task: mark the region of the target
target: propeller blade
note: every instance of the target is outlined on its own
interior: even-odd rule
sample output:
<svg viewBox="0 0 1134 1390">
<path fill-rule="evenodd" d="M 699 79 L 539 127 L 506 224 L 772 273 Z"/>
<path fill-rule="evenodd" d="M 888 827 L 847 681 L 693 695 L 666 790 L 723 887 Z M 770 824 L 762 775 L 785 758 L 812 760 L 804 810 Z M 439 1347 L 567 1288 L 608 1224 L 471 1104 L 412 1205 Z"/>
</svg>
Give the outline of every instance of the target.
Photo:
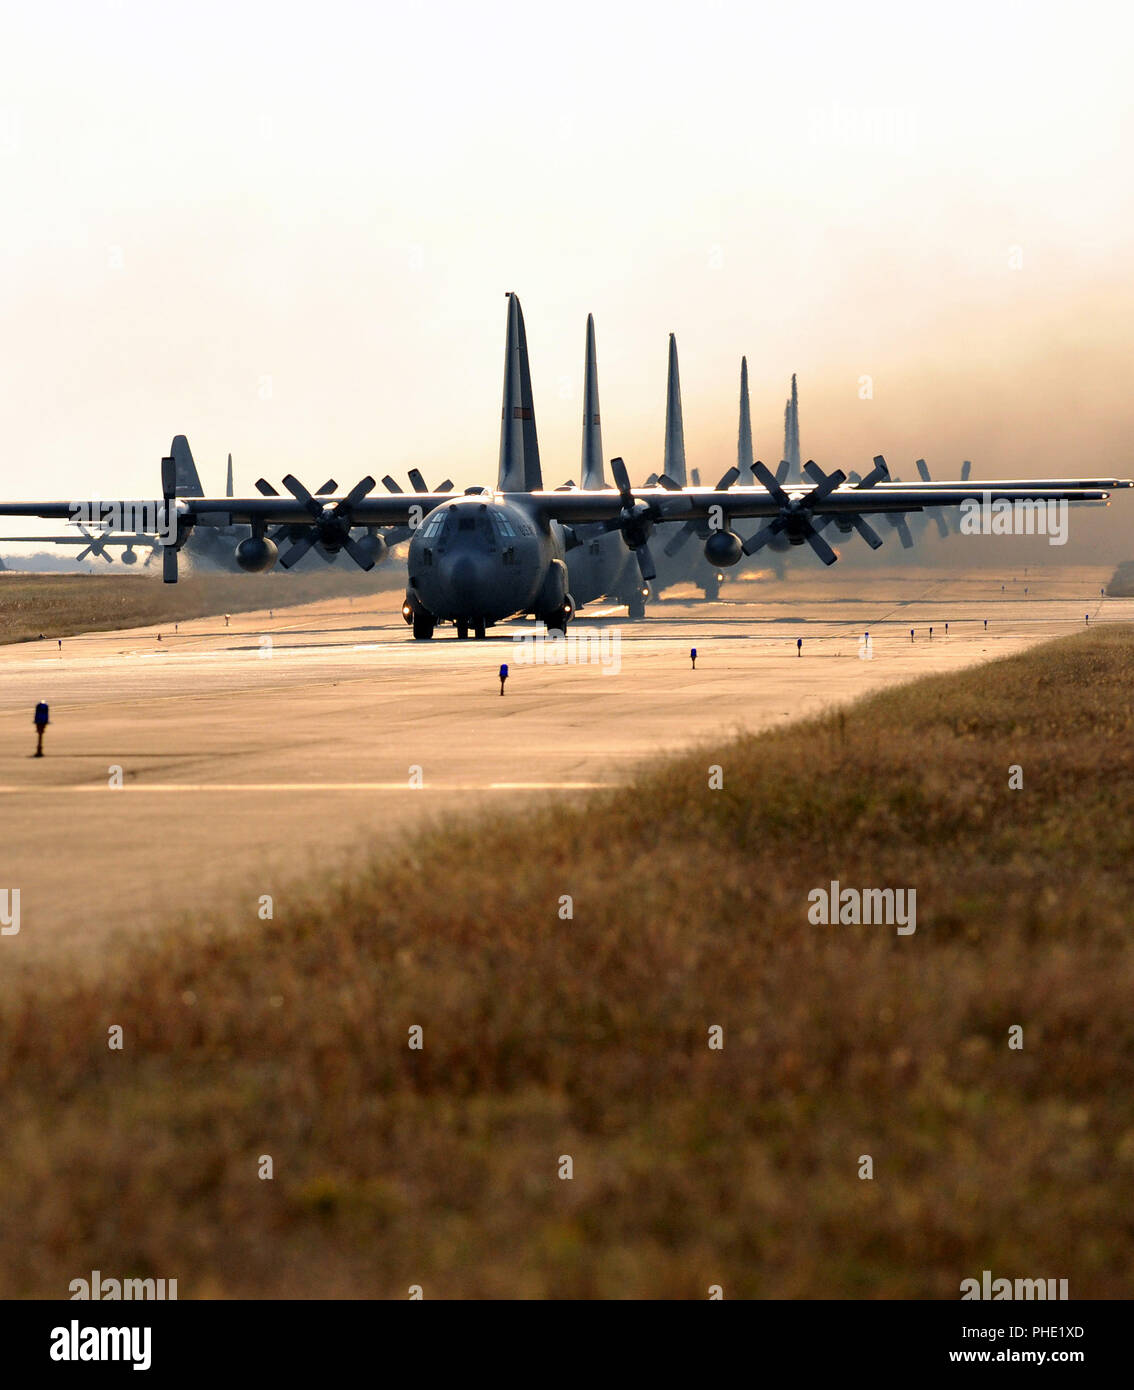
<svg viewBox="0 0 1134 1390">
<path fill-rule="evenodd" d="M 650 583 L 656 576 L 656 569 L 648 545 L 644 543 L 636 548 L 635 554 L 643 580 Z"/>
<path fill-rule="evenodd" d="M 928 482 L 932 481 L 929 469 L 924 459 L 918 459 L 915 464 L 919 474 L 923 482 Z"/>
<path fill-rule="evenodd" d="M 176 495 L 177 473 L 175 460 L 171 456 L 162 458 L 161 465 L 161 478 L 163 498 L 168 504 Z"/>
<path fill-rule="evenodd" d="M 785 507 L 790 506 L 790 499 L 781 486 L 778 480 L 762 462 L 758 460 L 753 463 L 753 471 L 755 476 L 780 506 Z"/>
<path fill-rule="evenodd" d="M 385 475 L 382 480 L 383 484 L 389 492 L 396 494 L 401 495 L 403 491 L 393 478 L 389 475 Z"/>
<path fill-rule="evenodd" d="M 335 508 L 336 514 L 345 509 L 349 509 L 373 490 L 376 485 L 374 478 L 368 475 L 359 482 Z"/>
<path fill-rule="evenodd" d="M 691 536 L 697 531 L 697 521 L 687 521 L 684 525 L 666 544 L 663 549 L 663 553 L 669 557 L 676 555 L 686 544 Z"/>
<path fill-rule="evenodd" d="M 437 489 L 437 493 L 446 493 L 452 491 L 454 486 L 452 480 L 446 479 Z"/>
<path fill-rule="evenodd" d="M 327 480 L 317 491 L 316 496 L 328 495 L 336 492 L 338 488 L 337 481 L 332 478 Z"/>
<path fill-rule="evenodd" d="M 657 477 L 657 484 L 666 490 L 675 491 L 681 491 L 683 486 L 664 473 Z"/>
<path fill-rule="evenodd" d="M 176 583 L 178 579 L 178 552 L 175 546 L 163 546 L 163 583 Z"/>
<path fill-rule="evenodd" d="M 308 490 L 293 475 L 289 474 L 282 479 L 285 488 L 298 500 L 303 503 L 309 513 L 317 519 L 322 517 L 323 509 Z"/>
<path fill-rule="evenodd" d="M 82 561 L 90 554 L 94 552 L 94 545 L 89 544 L 76 555 L 76 561 Z"/>
<path fill-rule="evenodd" d="M 971 474 L 972 465 L 971 461 L 965 460 L 962 465 L 961 474 L 961 481 L 968 482 Z"/>
<path fill-rule="evenodd" d="M 701 476 L 698 468 L 692 468 L 690 471 L 690 476 L 693 487 L 701 487 Z"/>
<path fill-rule="evenodd" d="M 411 468 L 408 472 L 408 477 L 413 490 L 418 493 L 424 493 L 429 491 L 422 473 L 417 468 Z"/>
<path fill-rule="evenodd" d="M 742 546 L 743 552 L 747 555 L 753 554 L 774 538 L 783 528 L 784 524 L 781 518 L 777 518 L 745 541 Z"/>
<path fill-rule="evenodd" d="M 781 484 L 787 481 L 790 471 L 791 465 L 789 460 L 781 460 L 777 466 L 776 473 L 777 481 Z"/>
<path fill-rule="evenodd" d="M 809 506 L 818 503 L 846 481 L 846 475 L 840 468 L 831 474 L 825 474 L 813 460 L 809 460 L 803 467 L 803 471 L 817 484 L 816 489 L 807 500 Z"/>
<path fill-rule="evenodd" d="M 859 515 L 851 516 L 851 521 L 854 527 L 872 549 L 877 550 L 883 544 L 882 540 L 869 524 Z"/>
<path fill-rule="evenodd" d="M 659 481 L 659 477 L 656 472 L 650 474 L 646 479 L 643 486 L 647 487 L 656 486 Z"/>
<path fill-rule="evenodd" d="M 317 539 L 317 533 L 313 529 L 300 537 L 278 561 L 283 568 L 288 569 L 295 565 L 315 544 Z"/>
<path fill-rule="evenodd" d="M 905 514 L 887 514 L 886 520 L 898 533 L 902 547 L 908 549 L 914 547 L 914 540 L 909 528 Z"/>
<path fill-rule="evenodd" d="M 276 489 L 269 483 L 265 479 L 261 478 L 256 481 L 255 486 L 262 495 L 270 497 L 274 497 L 279 495 Z"/>
<path fill-rule="evenodd" d="M 628 472 L 622 458 L 618 457 L 611 460 L 611 471 L 617 488 L 623 495 L 631 493 L 631 487 Z"/>
<path fill-rule="evenodd" d="M 733 466 L 719 479 L 716 485 L 716 490 L 721 491 L 727 490 L 740 478 L 740 473 L 739 469 Z M 700 486 L 698 470 L 694 470 L 695 486 Z"/>
<path fill-rule="evenodd" d="M 363 571 L 370 571 L 375 565 L 375 559 L 370 548 L 348 537 L 343 548 Z"/>
<path fill-rule="evenodd" d="M 805 538 L 807 542 L 818 556 L 827 566 L 835 563 L 838 558 L 837 554 L 823 537 L 812 528 L 806 533 Z"/>
<path fill-rule="evenodd" d="M 934 510 L 930 513 L 937 527 L 940 537 L 947 538 L 950 534 L 950 529 L 942 513 L 939 509 L 932 509 Z"/>
<path fill-rule="evenodd" d="M 884 456 L 879 455 L 874 457 L 873 462 L 876 470 L 881 470 L 881 481 L 890 481 L 891 475 Z"/>
</svg>

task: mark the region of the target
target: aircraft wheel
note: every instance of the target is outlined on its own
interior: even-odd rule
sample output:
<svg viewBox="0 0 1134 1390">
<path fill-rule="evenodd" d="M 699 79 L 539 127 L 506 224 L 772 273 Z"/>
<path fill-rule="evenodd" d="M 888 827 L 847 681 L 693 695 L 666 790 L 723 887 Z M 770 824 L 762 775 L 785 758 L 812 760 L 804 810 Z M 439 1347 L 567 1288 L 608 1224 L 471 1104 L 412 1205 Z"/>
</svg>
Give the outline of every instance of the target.
<svg viewBox="0 0 1134 1390">
<path fill-rule="evenodd" d="M 459 640 L 466 640 L 469 635 L 469 625 L 467 621 L 458 621 L 456 625 L 457 629 L 457 635 Z"/>
<path fill-rule="evenodd" d="M 484 640 L 486 635 L 486 625 L 484 620 L 477 620 L 473 626 L 474 636 L 476 640 Z"/>
<path fill-rule="evenodd" d="M 703 582 L 702 586 L 704 597 L 707 601 L 715 601 L 719 598 L 720 590 L 720 584 L 719 577 L 715 574 Z"/>
<path fill-rule="evenodd" d="M 636 594 L 630 598 L 628 605 L 628 615 L 631 620 L 640 620 L 645 618 L 646 611 L 645 598 L 640 594 Z"/>
<path fill-rule="evenodd" d="M 412 627 L 414 640 L 428 640 L 433 637 L 435 625 L 433 619 L 422 614 L 414 613 Z"/>
</svg>

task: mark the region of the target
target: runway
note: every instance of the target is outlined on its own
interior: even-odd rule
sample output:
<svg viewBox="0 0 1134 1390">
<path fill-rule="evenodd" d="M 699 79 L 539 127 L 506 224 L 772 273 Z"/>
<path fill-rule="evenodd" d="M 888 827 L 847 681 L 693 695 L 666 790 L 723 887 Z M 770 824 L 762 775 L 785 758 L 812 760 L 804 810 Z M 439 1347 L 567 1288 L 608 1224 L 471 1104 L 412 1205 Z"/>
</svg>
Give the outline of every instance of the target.
<svg viewBox="0 0 1134 1390">
<path fill-rule="evenodd" d="M 1134 599 L 1101 599 L 1111 568 L 1029 569 L 1028 575 L 893 570 L 882 574 L 790 572 L 788 580 L 727 583 L 718 604 L 669 597 L 632 625 L 623 610 L 596 608 L 576 620 L 576 662 L 541 664 L 535 623 L 519 622 L 491 630 L 489 640 L 461 642 L 446 628 L 430 643 L 414 643 L 399 614 L 400 596 L 389 593 L 221 618 L 113 633 L 0 647 L 0 888 L 21 890 L 21 931 L 0 941 L 2 964 L 105 948 L 115 930 L 142 932 L 175 914 L 198 920 L 214 909 L 256 921 L 262 894 L 279 901 L 295 879 L 375 850 L 396 857 L 401 838 L 424 819 L 502 809 L 620 784 L 641 760 L 701 741 L 711 764 L 713 745 L 737 733 L 812 714 L 900 680 L 968 666 L 1098 622 L 1134 622 Z M 43 760 L 34 759 L 33 707 L 41 699 L 52 707 Z M 502 698 L 498 668 L 511 668 Z"/>
</svg>

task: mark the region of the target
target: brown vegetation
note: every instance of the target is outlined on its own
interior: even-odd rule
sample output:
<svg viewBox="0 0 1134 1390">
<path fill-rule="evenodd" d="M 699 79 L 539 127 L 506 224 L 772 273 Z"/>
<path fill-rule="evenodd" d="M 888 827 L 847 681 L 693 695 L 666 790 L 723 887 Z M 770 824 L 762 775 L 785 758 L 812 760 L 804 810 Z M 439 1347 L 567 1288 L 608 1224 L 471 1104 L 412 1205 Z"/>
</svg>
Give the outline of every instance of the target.
<svg viewBox="0 0 1134 1390">
<path fill-rule="evenodd" d="M 159 573 L 33 574 L 11 571 L 0 574 L 0 644 L 47 637 L 52 640 L 81 633 L 183 621 L 225 612 L 233 613 L 300 604 L 340 596 L 364 594 L 405 584 L 404 567 L 392 564 L 365 574 L 348 561 L 324 572 L 273 573 L 262 575 L 200 572 L 184 575 L 176 585 L 164 585 Z"/>
<path fill-rule="evenodd" d="M 277 902 L 273 922 L 245 910 L 224 922 L 171 925 L 121 947 L 108 984 L 25 976 L 0 988 L 1 1157 L 5 1212 L 0 1294 L 58 1296 L 89 1270 L 178 1278 L 182 1296 L 405 1296 L 412 1283 L 440 1296 L 703 1297 L 718 1283 L 729 1297 L 956 1297 L 966 1276 L 1067 1277 L 1072 1298 L 1129 1296 L 1134 1227 L 1128 1195 L 1134 1174 L 1134 845 L 1134 631 L 1094 630 L 967 673 L 921 680 L 819 720 L 706 748 L 644 771 L 630 788 L 526 818 L 503 816 L 381 847 L 350 881 L 312 885 L 308 902 Z M 917 934 L 900 938 L 891 926 L 812 926 L 806 894 L 835 877 L 844 885 L 916 888 Z M 109 1025 L 124 1027 L 124 1051 L 107 1050 Z M 709 763 L 723 766 L 723 790 L 708 790 Z M 272 1155 L 274 1180 L 257 1178 L 259 1156 Z M 724 1050 L 707 1047 L 710 1026 L 724 1027 Z M 1009 790 L 1009 765 L 1023 767 L 1023 790 Z M 406 1046 L 411 1025 L 425 1030 L 422 1051 Z M 557 1177 L 561 1154 L 573 1157 L 573 1180 Z M 574 920 L 560 920 L 562 894 L 574 897 Z M 1023 1026 L 1023 1050 L 1008 1049 L 1011 1026 Z M 868 1153 L 874 1180 L 857 1176 Z"/>
</svg>

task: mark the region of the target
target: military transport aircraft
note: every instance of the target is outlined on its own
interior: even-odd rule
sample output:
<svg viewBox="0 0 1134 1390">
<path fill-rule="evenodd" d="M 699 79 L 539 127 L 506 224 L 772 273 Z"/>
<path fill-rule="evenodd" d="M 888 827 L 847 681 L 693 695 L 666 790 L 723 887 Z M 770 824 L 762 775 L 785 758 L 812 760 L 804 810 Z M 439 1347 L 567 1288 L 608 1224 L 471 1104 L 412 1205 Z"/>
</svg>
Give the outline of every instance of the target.
<svg viewBox="0 0 1134 1390">
<path fill-rule="evenodd" d="M 602 562 L 589 548 L 603 537 L 617 535 L 632 553 L 644 584 L 657 577 L 649 540 L 660 522 L 705 523 L 704 553 L 710 564 L 726 568 L 781 535 L 794 545 L 808 544 L 829 565 L 838 557 L 819 532 L 829 521 L 843 519 L 861 531 L 867 515 L 897 515 L 970 502 L 972 490 L 961 482 L 898 484 L 890 482 L 884 459 L 878 456 L 870 473 L 854 486 L 840 469 L 828 475 L 811 460 L 803 467 L 810 484 L 781 483 L 759 460 L 752 466 L 758 486 L 738 487 L 734 468 L 714 487 L 684 487 L 663 473 L 655 487 L 633 488 L 621 457 L 610 462 L 615 485 L 545 490 L 540 467 L 525 327 L 518 297 L 509 293 L 498 484 L 495 490 L 473 488 L 458 496 L 444 491 L 374 494 L 376 479 L 364 476 L 348 493 L 315 496 L 292 474 L 282 480 L 288 494 L 251 497 L 178 497 L 176 459 L 162 459 L 163 571 L 165 582 L 177 582 L 180 551 L 197 528 L 249 527 L 249 533 L 235 545 L 237 561 L 245 570 L 262 571 L 291 563 L 314 544 L 345 553 L 366 571 L 376 564 L 375 548 L 352 532 L 397 527 L 410 533 L 404 615 L 416 639 L 430 639 L 439 623 L 454 622 L 459 636 L 484 636 L 487 626 L 518 614 L 532 614 L 553 630 L 564 630 L 577 608 L 571 569 L 584 581 L 586 568 L 568 567 L 574 551 Z M 984 481 L 979 491 L 991 504 L 1040 501 L 1105 502 L 1113 488 L 1132 486 L 1128 480 L 1100 479 Z M 0 515 L 72 518 L 74 502 L 0 502 Z M 736 519 L 761 518 L 765 524 L 744 542 L 733 528 Z M 125 511 L 136 503 L 109 503 Z"/>
</svg>

